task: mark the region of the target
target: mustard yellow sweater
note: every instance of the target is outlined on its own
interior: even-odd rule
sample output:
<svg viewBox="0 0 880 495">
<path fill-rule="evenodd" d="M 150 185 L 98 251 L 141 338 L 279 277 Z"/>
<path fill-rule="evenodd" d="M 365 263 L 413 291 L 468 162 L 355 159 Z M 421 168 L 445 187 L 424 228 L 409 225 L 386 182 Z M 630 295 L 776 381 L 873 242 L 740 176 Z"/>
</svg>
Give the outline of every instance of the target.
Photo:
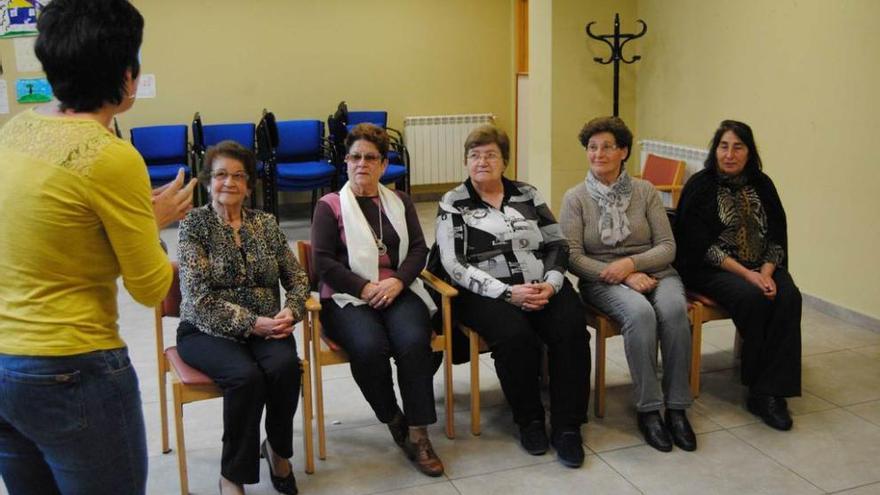
<svg viewBox="0 0 880 495">
<path fill-rule="evenodd" d="M 93 120 L 43 116 L 30 109 L 14 117 L 0 129 L 0 316 L 0 353 L 18 355 L 61 356 L 122 347 L 117 324 L 117 279 L 121 274 L 126 288 L 139 303 L 156 305 L 169 289 L 172 276 L 171 266 L 160 247 L 157 227 L 151 206 L 149 181 L 143 160 L 133 147 Z"/>
</svg>

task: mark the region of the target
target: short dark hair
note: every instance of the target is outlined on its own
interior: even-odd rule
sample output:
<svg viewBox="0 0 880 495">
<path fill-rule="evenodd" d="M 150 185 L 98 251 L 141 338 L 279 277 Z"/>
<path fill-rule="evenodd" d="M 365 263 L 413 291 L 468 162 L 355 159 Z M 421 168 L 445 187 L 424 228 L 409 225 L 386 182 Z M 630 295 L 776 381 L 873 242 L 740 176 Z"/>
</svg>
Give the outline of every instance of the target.
<svg viewBox="0 0 880 495">
<path fill-rule="evenodd" d="M 583 147 L 586 148 L 590 139 L 593 135 L 605 132 L 609 132 L 614 136 L 616 145 L 620 148 L 627 148 L 628 152 L 626 157 L 621 162 L 625 162 L 629 157 L 632 151 L 633 134 L 621 118 L 615 116 L 596 117 L 586 123 L 578 134 L 578 138 Z"/>
<path fill-rule="evenodd" d="M 716 151 L 724 134 L 728 131 L 733 132 L 743 143 L 747 147 L 748 153 L 747 162 L 743 171 L 750 175 L 757 171 L 762 170 L 762 162 L 755 141 L 752 130 L 749 125 L 739 121 L 733 120 L 723 120 L 716 131 L 710 143 L 707 157 L 704 163 L 704 168 L 714 173 L 718 171 L 718 164 Z"/>
<path fill-rule="evenodd" d="M 466 138 L 464 146 L 464 154 L 466 158 L 469 151 L 476 147 L 495 143 L 499 148 L 501 152 L 504 164 L 508 163 L 510 155 L 510 141 L 508 135 L 502 130 L 491 124 L 486 124 L 473 129 Z"/>
<path fill-rule="evenodd" d="M 224 140 L 213 146 L 208 147 L 204 158 L 203 165 L 199 174 L 199 182 L 210 192 L 211 174 L 214 160 L 219 157 L 223 157 L 236 160 L 243 164 L 244 169 L 248 176 L 247 181 L 247 186 L 249 190 L 254 191 L 256 184 L 256 160 L 254 152 L 235 141 L 229 140 Z"/>
<path fill-rule="evenodd" d="M 390 147 L 390 139 L 387 133 L 383 128 L 371 123 L 361 123 L 354 126 L 345 138 L 345 146 L 347 153 L 356 141 L 363 140 L 367 141 L 375 145 L 380 154 L 383 159 L 387 158 Z"/>
<path fill-rule="evenodd" d="M 38 36 L 35 46 L 35 54 L 42 64 L 54 94 L 61 103 L 61 109 L 82 112 L 95 111 L 107 103 L 120 104 L 126 96 L 125 77 L 126 70 L 131 70 L 131 77 L 136 79 L 140 70 L 138 55 L 143 35 L 144 19 L 137 9 L 126 0 L 53 0 L 42 10 L 37 22 Z"/>
</svg>

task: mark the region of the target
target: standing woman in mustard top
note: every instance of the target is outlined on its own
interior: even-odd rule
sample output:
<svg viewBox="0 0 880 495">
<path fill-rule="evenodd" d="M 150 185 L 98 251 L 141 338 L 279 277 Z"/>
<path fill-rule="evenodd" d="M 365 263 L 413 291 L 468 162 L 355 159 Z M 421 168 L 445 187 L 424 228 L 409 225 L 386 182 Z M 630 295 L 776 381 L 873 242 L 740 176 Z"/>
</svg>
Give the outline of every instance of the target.
<svg viewBox="0 0 880 495">
<path fill-rule="evenodd" d="M 121 274 L 126 289 L 140 304 L 155 305 L 163 298 L 171 285 L 172 269 L 160 245 L 158 229 L 182 217 L 191 206 L 193 182 L 184 188 L 182 173 L 173 183 L 151 194 L 145 164 L 135 149 L 108 129 L 114 115 L 128 110 L 135 100 L 144 18 L 125 0 L 53 0 L 39 18 L 36 51 L 58 101 L 20 113 L 0 128 L 0 201 L 4 215 L 0 228 L 0 383 L 0 473 L 10 494 L 144 494 L 147 468 L 145 429 L 137 378 L 118 330 L 117 279 Z"/>
</svg>

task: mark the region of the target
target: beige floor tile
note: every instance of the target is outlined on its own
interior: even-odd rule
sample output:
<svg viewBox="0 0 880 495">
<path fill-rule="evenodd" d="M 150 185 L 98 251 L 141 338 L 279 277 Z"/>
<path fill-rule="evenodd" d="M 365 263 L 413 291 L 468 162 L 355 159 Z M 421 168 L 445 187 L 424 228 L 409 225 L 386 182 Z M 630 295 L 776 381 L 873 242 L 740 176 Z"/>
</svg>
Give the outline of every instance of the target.
<svg viewBox="0 0 880 495">
<path fill-rule="evenodd" d="M 567 468 L 556 462 L 546 462 L 541 464 L 494 472 L 461 479 L 452 480 L 461 495 L 568 494 L 566 493 L 617 494 L 623 495 L 640 493 L 633 486 L 593 454 L 585 459 L 585 465 L 578 469 Z"/>
<path fill-rule="evenodd" d="M 877 377 L 880 377 L 880 361 L 859 353 L 851 351 L 836 352 L 804 357 L 803 362 L 803 389 L 835 404 L 843 406 L 873 400 L 880 399 L 880 389 L 877 385 Z"/>
<path fill-rule="evenodd" d="M 875 359 L 880 359 L 880 345 L 873 345 L 869 346 L 857 348 L 853 348 L 852 350 L 859 353 Z"/>
<path fill-rule="evenodd" d="M 875 483 L 848 490 L 838 492 L 834 492 L 838 495 L 880 495 L 880 483 Z"/>
<path fill-rule="evenodd" d="M 880 426 L 880 401 L 874 401 L 846 407 L 845 409 L 869 421 L 878 426 Z"/>
<path fill-rule="evenodd" d="M 708 418 L 718 424 L 726 428 L 752 423 L 760 420 L 747 412 L 744 407 L 747 388 L 740 384 L 739 367 L 730 369 L 701 374 L 701 392 L 693 407 L 694 411 Z"/>
<path fill-rule="evenodd" d="M 841 408 L 796 417 L 792 431 L 788 432 L 775 431 L 762 424 L 751 425 L 732 430 L 732 433 L 809 481 L 827 491 L 835 491 L 880 481 L 880 472 L 877 468 L 877 460 L 880 456 L 880 427 Z"/>
<path fill-rule="evenodd" d="M 635 447 L 599 454 L 610 466 L 646 494 L 731 494 L 736 495 L 757 493 L 802 494 L 822 492 L 803 479 L 725 431 L 698 435 L 698 451 L 686 452 L 676 449 L 669 453 L 661 453 L 648 446 Z"/>
<path fill-rule="evenodd" d="M 384 495 L 460 495 L 451 481 L 442 481 L 426 485 L 422 485 L 384 492 L 380 492 Z"/>
</svg>

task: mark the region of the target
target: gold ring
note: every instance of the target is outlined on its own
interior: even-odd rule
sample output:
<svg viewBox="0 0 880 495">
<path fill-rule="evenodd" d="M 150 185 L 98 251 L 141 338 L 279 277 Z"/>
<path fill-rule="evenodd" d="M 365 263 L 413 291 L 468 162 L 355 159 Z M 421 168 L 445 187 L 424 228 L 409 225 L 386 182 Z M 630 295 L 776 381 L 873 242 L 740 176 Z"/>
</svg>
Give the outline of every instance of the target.
<svg viewBox="0 0 880 495">
<path fill-rule="evenodd" d="M 382 298 L 386 300 L 388 299 L 388 296 L 387 295 L 383 295 L 383 296 Z"/>
</svg>

